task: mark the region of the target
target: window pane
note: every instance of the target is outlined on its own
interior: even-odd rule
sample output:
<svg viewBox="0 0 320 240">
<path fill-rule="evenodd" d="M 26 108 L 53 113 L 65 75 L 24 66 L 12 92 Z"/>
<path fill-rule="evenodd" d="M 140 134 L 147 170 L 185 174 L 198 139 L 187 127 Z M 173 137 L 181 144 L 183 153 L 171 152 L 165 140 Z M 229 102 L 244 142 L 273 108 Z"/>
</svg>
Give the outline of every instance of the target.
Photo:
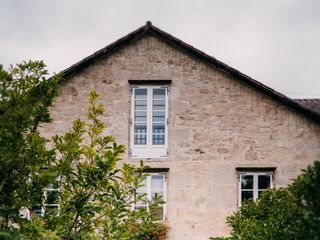
<svg viewBox="0 0 320 240">
<path fill-rule="evenodd" d="M 147 101 L 145 100 L 135 100 L 135 110 L 147 110 Z"/>
<path fill-rule="evenodd" d="M 147 206 L 146 205 L 142 205 L 139 204 L 135 205 L 135 209 L 134 207 L 135 210 L 142 209 L 147 209 Z"/>
<path fill-rule="evenodd" d="M 241 175 L 241 189 L 253 189 L 253 175 Z"/>
<path fill-rule="evenodd" d="M 153 122 L 165 122 L 165 111 L 154 111 L 153 114 Z"/>
<path fill-rule="evenodd" d="M 153 124 L 153 133 L 165 133 L 165 124 L 163 123 L 156 123 L 158 124 Z"/>
<path fill-rule="evenodd" d="M 135 99 L 146 99 L 147 97 L 147 89 L 135 89 Z"/>
<path fill-rule="evenodd" d="M 163 177 L 164 179 L 163 175 L 152 175 L 151 178 L 151 189 L 154 190 L 163 190 L 163 184 L 164 180 Z"/>
<path fill-rule="evenodd" d="M 134 133 L 145 134 L 147 130 L 147 128 L 146 124 L 142 123 L 135 123 L 134 126 Z"/>
<path fill-rule="evenodd" d="M 253 191 L 242 191 L 241 198 L 241 202 L 242 202 L 249 199 L 253 199 Z"/>
<path fill-rule="evenodd" d="M 157 207 L 157 208 L 152 211 L 154 211 L 154 215 L 157 221 L 158 220 L 163 220 L 163 215 L 164 213 L 163 206 L 161 206 Z"/>
<path fill-rule="evenodd" d="M 47 202 L 45 203 L 50 204 L 57 204 L 58 198 L 58 191 L 56 190 L 52 190 L 54 191 L 47 191 Z"/>
<path fill-rule="evenodd" d="M 271 177 L 270 175 L 259 175 L 258 178 L 258 188 L 261 189 L 266 189 L 270 187 L 270 183 Z"/>
<path fill-rule="evenodd" d="M 145 145 L 147 140 L 147 136 L 144 134 L 135 134 L 134 137 L 134 144 L 137 145 Z"/>
<path fill-rule="evenodd" d="M 153 100 L 153 110 L 165 110 L 165 100 Z"/>
<path fill-rule="evenodd" d="M 42 213 L 42 211 L 41 206 L 33 206 L 32 209 L 32 216 L 33 214 L 37 215 L 41 215 Z"/>
<path fill-rule="evenodd" d="M 165 143 L 165 135 L 161 134 L 160 135 L 156 134 L 153 134 L 152 137 L 152 144 L 155 145 L 164 145 Z"/>
<path fill-rule="evenodd" d="M 161 88 L 163 89 L 153 89 L 153 99 L 165 99 L 165 89 Z"/>
<path fill-rule="evenodd" d="M 147 120 L 147 112 L 145 111 L 135 111 L 135 122 L 146 122 Z"/>
</svg>

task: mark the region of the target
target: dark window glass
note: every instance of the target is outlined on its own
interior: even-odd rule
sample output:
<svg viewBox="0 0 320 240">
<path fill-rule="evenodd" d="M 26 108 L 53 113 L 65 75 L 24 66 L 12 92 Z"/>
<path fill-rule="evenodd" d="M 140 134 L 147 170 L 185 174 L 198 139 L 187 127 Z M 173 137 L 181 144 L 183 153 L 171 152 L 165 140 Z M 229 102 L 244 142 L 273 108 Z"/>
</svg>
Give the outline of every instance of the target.
<svg viewBox="0 0 320 240">
<path fill-rule="evenodd" d="M 153 124 L 153 133 L 165 133 L 165 124 L 159 123 L 155 124 Z"/>
<path fill-rule="evenodd" d="M 153 145 L 164 145 L 165 143 L 165 135 L 159 135 L 153 134 L 152 138 L 153 142 Z"/>
<path fill-rule="evenodd" d="M 258 178 L 258 189 L 266 189 L 270 187 L 270 175 L 259 175 Z"/>
<path fill-rule="evenodd" d="M 241 189 L 253 189 L 253 175 L 242 175 L 241 178 Z"/>
<path fill-rule="evenodd" d="M 134 126 L 134 132 L 136 133 L 140 133 L 141 135 L 141 133 L 145 134 L 147 130 L 147 128 L 146 124 L 142 123 L 135 123 Z"/>
<path fill-rule="evenodd" d="M 241 202 L 242 202 L 249 199 L 253 199 L 253 191 L 242 191 L 241 198 Z"/>
<path fill-rule="evenodd" d="M 144 134 L 135 134 L 134 137 L 134 144 L 137 145 L 145 145 L 147 140 L 147 136 Z"/>
</svg>

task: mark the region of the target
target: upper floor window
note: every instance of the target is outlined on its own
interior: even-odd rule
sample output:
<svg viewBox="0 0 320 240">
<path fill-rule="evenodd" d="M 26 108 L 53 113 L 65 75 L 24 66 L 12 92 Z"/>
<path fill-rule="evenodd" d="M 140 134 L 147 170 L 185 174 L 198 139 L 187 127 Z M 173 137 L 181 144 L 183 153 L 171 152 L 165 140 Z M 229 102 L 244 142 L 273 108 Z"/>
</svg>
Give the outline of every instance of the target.
<svg viewBox="0 0 320 240">
<path fill-rule="evenodd" d="M 131 153 L 132 157 L 157 158 L 167 156 L 168 136 L 168 88 L 159 86 L 143 86 L 132 88 L 132 95 L 131 127 Z"/>
<path fill-rule="evenodd" d="M 240 206 L 243 201 L 250 199 L 257 200 L 257 199 L 262 192 L 267 190 L 268 188 L 272 188 L 273 186 L 273 176 L 274 176 L 273 172 L 240 172 L 239 175 L 239 204 Z"/>
</svg>

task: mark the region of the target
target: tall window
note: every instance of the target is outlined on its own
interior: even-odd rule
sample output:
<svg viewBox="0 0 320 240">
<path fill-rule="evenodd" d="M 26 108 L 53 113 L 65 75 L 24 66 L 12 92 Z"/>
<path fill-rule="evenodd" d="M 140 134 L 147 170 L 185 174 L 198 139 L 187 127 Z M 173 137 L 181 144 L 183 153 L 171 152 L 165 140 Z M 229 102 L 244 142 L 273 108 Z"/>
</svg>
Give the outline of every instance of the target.
<svg viewBox="0 0 320 240">
<path fill-rule="evenodd" d="M 168 131 L 167 127 L 168 121 L 168 87 L 155 87 L 145 86 L 143 87 L 137 87 L 132 89 L 132 99 L 131 132 L 131 153 L 132 157 L 140 157 L 151 158 L 166 157 L 167 153 L 168 139 Z"/>
<path fill-rule="evenodd" d="M 239 174 L 239 204 L 240 206 L 243 201 L 250 199 L 256 200 L 262 192 L 267 190 L 268 188 L 272 188 L 273 186 L 273 173 L 271 172 L 245 172 Z"/>
<path fill-rule="evenodd" d="M 143 186 L 141 187 L 137 190 L 137 194 L 144 195 L 146 199 L 152 202 L 155 196 L 156 195 L 166 202 L 166 173 L 149 173 L 149 174 L 146 178 L 143 183 Z M 160 205 L 156 213 L 157 217 L 160 221 L 165 219 L 166 211 L 166 204 Z M 144 208 L 148 208 L 148 207 L 145 201 L 138 201 L 134 207 L 137 209 Z"/>
</svg>

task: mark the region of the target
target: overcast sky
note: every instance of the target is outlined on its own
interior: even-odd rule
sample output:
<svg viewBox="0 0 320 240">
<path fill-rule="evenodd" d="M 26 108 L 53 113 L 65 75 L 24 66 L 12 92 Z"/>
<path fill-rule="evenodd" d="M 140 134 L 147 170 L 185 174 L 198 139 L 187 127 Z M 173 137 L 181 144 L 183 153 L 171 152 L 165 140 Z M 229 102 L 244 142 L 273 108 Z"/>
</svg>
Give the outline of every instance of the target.
<svg viewBox="0 0 320 240">
<path fill-rule="evenodd" d="M 30 59 L 36 60 L 43 59 L 51 72 L 57 72 L 66 68 L 105 46 L 143 25 L 148 19 L 156 26 L 220 60 L 276 90 L 290 97 L 311 98 L 315 97 L 320 98 L 320 0 L 183 0 L 6 0 L 0 0 L 0 64 L 7 68 L 9 64 L 13 64 Z"/>
</svg>

